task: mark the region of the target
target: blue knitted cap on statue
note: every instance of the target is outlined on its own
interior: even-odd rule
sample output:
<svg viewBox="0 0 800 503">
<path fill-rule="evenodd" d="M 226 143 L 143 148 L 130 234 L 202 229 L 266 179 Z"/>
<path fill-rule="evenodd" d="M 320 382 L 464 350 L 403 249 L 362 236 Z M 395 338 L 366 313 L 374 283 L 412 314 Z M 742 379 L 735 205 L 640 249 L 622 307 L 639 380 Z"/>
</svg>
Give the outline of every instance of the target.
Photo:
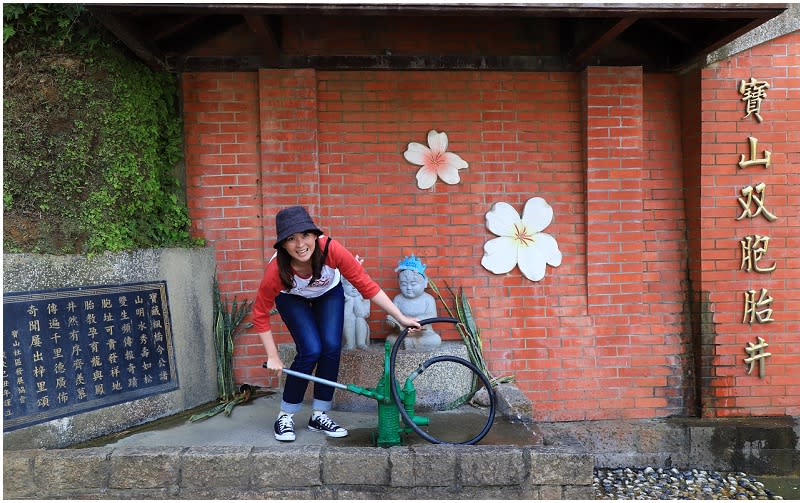
<svg viewBox="0 0 800 503">
<path fill-rule="evenodd" d="M 395 272 L 399 272 L 405 270 L 412 270 L 420 274 L 423 278 L 427 279 L 425 272 L 427 266 L 422 263 L 420 259 L 416 257 L 412 254 L 409 258 L 407 255 L 404 259 L 399 262 L 398 266 L 395 270 Z"/>
</svg>

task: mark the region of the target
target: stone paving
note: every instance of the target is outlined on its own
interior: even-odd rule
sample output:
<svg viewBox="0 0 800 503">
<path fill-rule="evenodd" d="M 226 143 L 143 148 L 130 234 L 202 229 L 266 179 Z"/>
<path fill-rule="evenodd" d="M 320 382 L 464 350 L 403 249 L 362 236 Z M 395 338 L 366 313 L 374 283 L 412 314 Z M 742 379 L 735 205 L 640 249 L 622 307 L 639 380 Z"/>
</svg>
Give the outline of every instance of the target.
<svg viewBox="0 0 800 503">
<path fill-rule="evenodd" d="M 593 484 L 596 499 L 622 500 L 677 499 L 709 500 L 754 499 L 785 499 L 781 496 L 776 494 L 757 478 L 741 472 L 725 473 L 697 469 L 685 470 L 647 467 L 643 469 L 620 468 L 614 469 L 598 469 L 594 471 Z"/>
</svg>

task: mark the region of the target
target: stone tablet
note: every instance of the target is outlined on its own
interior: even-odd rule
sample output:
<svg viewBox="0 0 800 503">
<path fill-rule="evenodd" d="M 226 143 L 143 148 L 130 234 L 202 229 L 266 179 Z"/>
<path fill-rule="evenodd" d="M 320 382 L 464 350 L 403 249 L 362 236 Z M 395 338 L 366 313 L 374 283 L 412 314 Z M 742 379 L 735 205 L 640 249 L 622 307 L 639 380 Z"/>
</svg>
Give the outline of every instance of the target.
<svg viewBox="0 0 800 503">
<path fill-rule="evenodd" d="M 178 388 L 178 377 L 175 363 L 166 282 L 155 282 L 83 287 L 31 292 L 10 292 L 3 295 L 3 431 L 10 431 L 31 425 L 173 390 Z"/>
</svg>

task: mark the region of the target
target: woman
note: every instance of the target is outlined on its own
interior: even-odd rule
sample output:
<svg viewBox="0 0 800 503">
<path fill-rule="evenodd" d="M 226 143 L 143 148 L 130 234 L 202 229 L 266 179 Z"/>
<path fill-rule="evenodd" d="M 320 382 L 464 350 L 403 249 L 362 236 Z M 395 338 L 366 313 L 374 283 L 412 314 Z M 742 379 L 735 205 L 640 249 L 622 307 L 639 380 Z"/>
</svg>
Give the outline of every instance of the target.
<svg viewBox="0 0 800 503">
<path fill-rule="evenodd" d="M 276 253 L 270 261 L 261 282 L 253 308 L 253 324 L 268 355 L 267 368 L 279 375 L 284 366 L 280 358 L 270 327 L 270 312 L 275 306 L 295 342 L 297 353 L 290 369 L 333 381 L 337 380 L 341 353 L 345 299 L 341 279 L 342 275 L 353 284 L 363 296 L 392 316 L 402 325 L 414 329 L 421 328 L 417 320 L 403 315 L 377 283 L 373 281 L 363 268 L 360 260 L 355 257 L 342 245 L 323 234 L 302 206 L 294 206 L 280 210 L 276 216 Z M 280 413 L 274 424 L 275 438 L 280 441 L 295 441 L 293 415 L 300 411 L 308 381 L 290 375 L 286 377 Z M 308 424 L 308 430 L 322 432 L 331 437 L 345 437 L 349 432 L 334 422 L 327 414 L 331 407 L 334 388 L 315 382 L 312 407 L 313 412 Z"/>
</svg>

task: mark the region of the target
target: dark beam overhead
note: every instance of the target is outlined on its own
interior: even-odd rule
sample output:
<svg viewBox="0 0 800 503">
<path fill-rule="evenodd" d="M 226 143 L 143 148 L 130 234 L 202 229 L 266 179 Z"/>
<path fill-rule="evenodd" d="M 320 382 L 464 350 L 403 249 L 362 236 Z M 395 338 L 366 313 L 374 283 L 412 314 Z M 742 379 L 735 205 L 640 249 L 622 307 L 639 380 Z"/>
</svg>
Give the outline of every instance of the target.
<svg viewBox="0 0 800 503">
<path fill-rule="evenodd" d="M 126 20 L 124 16 L 119 16 L 102 12 L 103 11 L 95 11 L 94 14 L 106 28 L 128 47 L 135 55 L 141 59 L 148 65 L 159 70 L 164 70 L 168 69 L 164 56 L 153 43 L 148 41 L 148 37 L 144 36 L 135 25 Z"/>
<path fill-rule="evenodd" d="M 596 55 L 600 50 L 604 48 L 621 33 L 639 19 L 631 16 L 622 18 L 618 21 L 609 29 L 600 34 L 584 46 L 573 49 L 567 57 L 572 67 L 582 67 L 591 57 Z"/>
<path fill-rule="evenodd" d="M 689 45 L 692 44 L 692 40 L 691 36 L 673 28 L 666 23 L 660 20 L 648 19 L 643 21 L 644 24 L 652 26 L 659 30 L 664 32 L 668 34 L 681 43 Z"/>
<path fill-rule="evenodd" d="M 168 18 L 156 29 L 154 29 L 152 34 L 153 39 L 157 41 L 170 36 L 187 28 L 198 22 L 202 19 L 202 16 L 196 15 L 182 17 L 173 22 Z"/>
<path fill-rule="evenodd" d="M 388 69 L 543 71 L 576 71 L 590 65 L 642 66 L 645 72 L 670 72 L 682 70 L 701 61 L 709 53 L 785 11 L 787 3 L 679 3 L 675 4 L 625 3 L 532 3 L 474 4 L 466 3 L 387 3 L 342 4 L 285 3 L 87 4 L 87 9 L 138 57 L 154 68 L 174 72 L 201 71 L 254 71 L 261 68 Z"/>
<path fill-rule="evenodd" d="M 92 7 L 99 7 L 110 11 L 132 13 L 150 11 L 165 13 L 185 13 L 210 15 L 230 12 L 272 14 L 281 15 L 314 12 L 332 15 L 355 15 L 374 14 L 389 15 L 404 14 L 448 16 L 452 15 L 491 16 L 502 15 L 552 17 L 606 17 L 611 13 L 623 17 L 631 16 L 642 17 L 682 17 L 688 15 L 696 18 L 749 17 L 774 16 L 776 11 L 781 12 L 787 8 L 787 3 L 592 3 L 475 3 L 388 3 L 343 4 L 327 3 L 206 3 L 160 4 L 156 3 L 132 4 L 117 3 L 103 4 L 87 4 Z"/>
<path fill-rule="evenodd" d="M 272 65 L 279 60 L 280 54 L 279 42 L 266 16 L 258 14 L 245 14 L 244 16 L 248 26 L 253 33 L 262 49 L 262 55 L 266 63 Z"/>
<path fill-rule="evenodd" d="M 720 32 L 715 39 L 702 48 L 700 52 L 706 54 L 720 48 L 739 37 L 749 32 L 768 21 L 775 16 L 768 16 L 754 19 L 744 24 L 738 29 L 727 32 Z"/>
</svg>

